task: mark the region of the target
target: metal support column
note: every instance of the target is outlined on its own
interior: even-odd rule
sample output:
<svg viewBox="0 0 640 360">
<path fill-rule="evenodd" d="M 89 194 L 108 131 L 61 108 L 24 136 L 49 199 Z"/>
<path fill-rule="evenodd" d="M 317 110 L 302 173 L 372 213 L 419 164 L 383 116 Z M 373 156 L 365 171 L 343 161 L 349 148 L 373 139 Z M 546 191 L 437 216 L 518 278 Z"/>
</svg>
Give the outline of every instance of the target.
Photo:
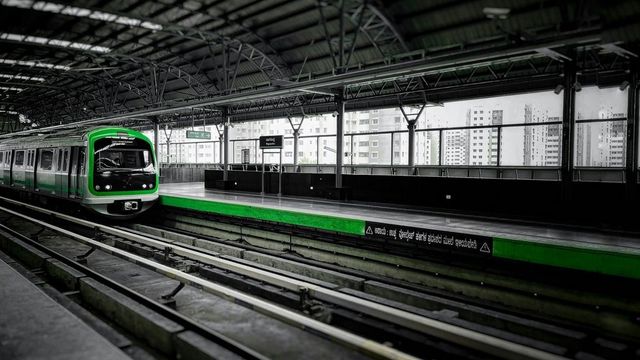
<svg viewBox="0 0 640 360">
<path fill-rule="evenodd" d="M 160 150 L 159 143 L 159 131 L 160 131 L 158 119 L 154 119 L 154 148 L 155 156 L 157 164 L 156 165 L 159 170 L 160 168 L 160 155 L 159 148 Z"/>
<path fill-rule="evenodd" d="M 576 65 L 574 60 L 564 62 L 564 82 L 563 109 L 562 148 L 562 164 L 561 168 L 562 190 L 562 199 L 567 205 L 571 197 L 571 185 L 573 181 L 573 173 L 574 161 L 573 157 L 574 151 L 574 142 L 575 123 L 574 118 L 575 94 L 574 85 L 576 81 Z"/>
<path fill-rule="evenodd" d="M 336 120 L 336 163 L 335 186 L 337 188 L 342 188 L 342 179 L 343 159 L 344 153 L 343 149 L 344 143 L 344 117 L 345 111 L 344 94 L 344 90 L 340 89 L 340 94 L 335 97 L 336 101 L 336 109 L 337 113 Z"/>
<path fill-rule="evenodd" d="M 293 161 L 294 169 L 297 169 L 298 163 L 299 135 L 299 129 L 294 129 L 293 132 L 293 153 L 294 151 L 293 157 Z"/>
<path fill-rule="evenodd" d="M 417 119 L 415 120 L 410 120 L 407 122 L 408 136 L 408 166 L 413 167 L 415 166 L 415 141 L 416 127 Z"/>
<path fill-rule="evenodd" d="M 224 158 L 223 165 L 223 180 L 228 182 L 229 153 L 228 155 L 229 135 L 229 123 L 228 108 L 224 107 L 223 110 L 223 122 L 224 127 L 223 132 L 223 154 Z"/>
<path fill-rule="evenodd" d="M 627 198 L 631 204 L 635 204 L 637 193 L 638 169 L 638 116 L 638 69 L 634 66 L 630 73 L 628 89 L 627 127 L 626 165 L 626 179 Z"/>
</svg>

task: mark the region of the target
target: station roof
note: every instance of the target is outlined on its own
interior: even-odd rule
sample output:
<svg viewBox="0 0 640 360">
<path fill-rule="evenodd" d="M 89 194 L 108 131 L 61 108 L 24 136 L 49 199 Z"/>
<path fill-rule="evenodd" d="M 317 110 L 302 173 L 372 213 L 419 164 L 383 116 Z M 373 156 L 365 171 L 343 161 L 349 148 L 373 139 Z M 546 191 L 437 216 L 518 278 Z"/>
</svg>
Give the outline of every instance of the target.
<svg viewBox="0 0 640 360">
<path fill-rule="evenodd" d="M 223 109 L 236 121 L 331 110 L 337 93 L 363 107 L 383 106 L 403 100 L 436 101 L 461 94 L 472 95 L 479 91 L 471 86 L 500 81 L 501 90 L 507 82 L 528 77 L 527 86 L 550 86 L 569 60 L 586 73 L 590 70 L 600 73 L 629 70 L 635 61 L 640 33 L 640 2 L 632 0 L 589 1 L 497 0 L 390 0 L 386 1 L 362 0 L 202 0 L 69 1 L 0 0 L 0 119 L 3 132 L 19 130 L 25 127 L 70 123 L 112 115 L 126 114 L 132 122 L 153 118 L 162 121 L 219 120 Z"/>
</svg>

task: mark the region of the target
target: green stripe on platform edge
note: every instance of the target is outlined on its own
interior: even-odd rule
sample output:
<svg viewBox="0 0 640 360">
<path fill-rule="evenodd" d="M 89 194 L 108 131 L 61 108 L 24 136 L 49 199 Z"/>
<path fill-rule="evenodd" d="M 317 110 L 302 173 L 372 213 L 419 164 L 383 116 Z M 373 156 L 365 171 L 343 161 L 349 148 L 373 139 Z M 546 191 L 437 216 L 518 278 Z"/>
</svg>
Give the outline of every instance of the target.
<svg viewBox="0 0 640 360">
<path fill-rule="evenodd" d="M 271 209 L 238 204 L 233 204 L 204 200 L 171 196 L 161 195 L 160 200 L 161 204 L 174 207 L 224 215 L 241 217 L 288 224 L 356 235 L 364 235 L 365 222 L 360 220 L 313 214 L 277 209 Z"/>
<path fill-rule="evenodd" d="M 497 257 L 561 267 L 632 278 L 640 279 L 640 256 L 626 253 L 618 253 L 604 250 L 586 249 L 547 244 L 536 243 L 499 238 L 493 238 L 493 255 Z"/>
</svg>

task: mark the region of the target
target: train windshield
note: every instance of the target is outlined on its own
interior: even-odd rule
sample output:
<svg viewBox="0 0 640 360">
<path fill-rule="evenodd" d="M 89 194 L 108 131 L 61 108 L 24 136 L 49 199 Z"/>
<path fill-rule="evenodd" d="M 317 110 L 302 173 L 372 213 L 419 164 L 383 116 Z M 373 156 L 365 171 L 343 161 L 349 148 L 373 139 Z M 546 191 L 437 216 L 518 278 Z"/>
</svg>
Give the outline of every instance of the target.
<svg viewBox="0 0 640 360">
<path fill-rule="evenodd" d="M 123 170 L 129 171 L 154 172 L 153 158 L 150 145 L 146 142 L 140 139 L 105 138 L 96 141 L 94 154 L 95 170 L 99 172 L 110 171 L 117 172 Z"/>
</svg>

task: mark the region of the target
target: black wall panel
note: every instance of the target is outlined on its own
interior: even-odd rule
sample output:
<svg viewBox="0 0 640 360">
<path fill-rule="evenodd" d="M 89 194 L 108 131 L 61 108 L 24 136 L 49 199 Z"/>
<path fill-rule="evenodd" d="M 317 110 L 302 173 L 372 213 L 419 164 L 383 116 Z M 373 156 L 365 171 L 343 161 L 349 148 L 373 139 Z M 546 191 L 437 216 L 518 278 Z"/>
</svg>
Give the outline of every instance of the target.
<svg viewBox="0 0 640 360">
<path fill-rule="evenodd" d="M 619 183 L 573 182 L 565 194 L 561 182 L 525 180 L 398 176 L 359 175 L 343 175 L 343 185 L 349 189 L 349 200 L 361 202 L 393 204 L 413 208 L 461 214 L 539 221 L 640 230 L 640 222 L 637 218 L 639 207 L 635 201 L 628 196 L 626 185 Z M 335 174 L 284 173 L 282 177 L 283 185 L 283 195 L 326 198 L 334 186 Z M 260 192 L 260 172 L 229 171 L 229 177 L 234 183 L 233 190 Z M 272 194 L 278 193 L 278 173 L 265 173 L 266 192 Z M 222 178 L 222 171 L 207 169 L 206 179 Z M 208 181 L 206 187 L 215 187 L 215 182 Z"/>
</svg>

